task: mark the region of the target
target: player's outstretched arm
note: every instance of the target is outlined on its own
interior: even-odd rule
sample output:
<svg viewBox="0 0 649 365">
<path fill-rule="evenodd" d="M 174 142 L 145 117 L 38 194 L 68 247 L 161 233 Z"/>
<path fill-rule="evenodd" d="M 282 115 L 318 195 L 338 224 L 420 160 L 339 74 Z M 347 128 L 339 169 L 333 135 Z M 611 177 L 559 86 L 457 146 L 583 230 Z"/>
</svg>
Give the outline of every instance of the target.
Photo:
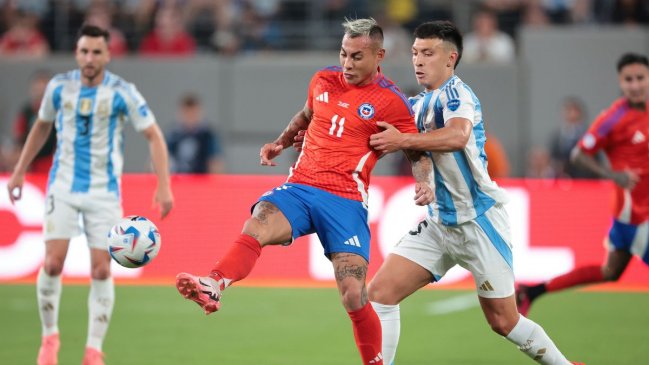
<svg viewBox="0 0 649 365">
<path fill-rule="evenodd" d="M 591 171 L 600 177 L 612 180 L 616 184 L 622 188 L 632 190 L 640 179 L 637 173 L 631 170 L 619 171 L 615 171 L 611 169 L 605 164 L 601 163 L 595 158 L 589 154 L 582 151 L 580 147 L 576 145 L 571 152 L 571 161 L 576 164 L 581 166 Z"/>
<path fill-rule="evenodd" d="M 158 205 L 160 210 L 161 218 L 165 218 L 173 207 L 173 196 L 170 185 L 169 167 L 168 156 L 168 152 L 165 140 L 161 131 L 157 124 L 154 124 L 143 130 L 143 133 L 149 143 L 149 148 L 154 169 L 157 176 L 157 187 L 154 196 L 154 204 Z"/>
<path fill-rule="evenodd" d="M 425 152 L 409 150 L 404 150 L 404 152 L 411 163 L 413 176 L 416 180 L 415 189 L 415 196 L 414 198 L 416 205 L 424 206 L 432 203 L 435 198 L 432 178 L 433 176 L 433 164 L 432 160 Z"/>
<path fill-rule="evenodd" d="M 381 132 L 370 136 L 370 145 L 377 150 L 383 152 L 393 152 L 400 149 L 407 149 L 420 151 L 443 152 L 449 152 L 461 150 L 466 146 L 470 137 L 472 130 L 472 124 L 468 119 L 462 118 L 451 118 L 446 123 L 444 127 L 425 133 L 416 134 L 412 133 L 401 133 L 391 124 L 384 122 L 377 122 L 378 126 L 385 129 Z"/>
<path fill-rule="evenodd" d="M 10 201 L 13 203 L 21 198 L 22 192 L 22 186 L 24 182 L 24 176 L 30 164 L 42 147 L 47 139 L 51 131 L 53 123 L 40 120 L 42 119 L 37 119 L 30 131 L 22 150 L 20 156 L 7 185 Z"/>
<path fill-rule="evenodd" d="M 302 110 L 295 114 L 285 129 L 276 140 L 263 146 L 260 151 L 260 164 L 263 166 L 277 166 L 272 160 L 280 154 L 286 148 L 293 145 L 295 138 L 301 130 L 305 130 L 307 129 L 313 115 L 312 111 L 306 104 Z"/>
</svg>

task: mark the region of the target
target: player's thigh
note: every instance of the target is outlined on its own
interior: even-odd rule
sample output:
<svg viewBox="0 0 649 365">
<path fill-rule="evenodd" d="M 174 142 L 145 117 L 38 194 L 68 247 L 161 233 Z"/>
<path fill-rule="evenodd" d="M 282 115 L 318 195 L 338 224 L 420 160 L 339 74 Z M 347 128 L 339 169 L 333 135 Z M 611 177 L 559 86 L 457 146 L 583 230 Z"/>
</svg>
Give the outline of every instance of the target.
<svg viewBox="0 0 649 365">
<path fill-rule="evenodd" d="M 251 217 L 245 222 L 242 233 L 252 236 L 259 241 L 262 246 L 269 245 L 290 243 L 292 230 L 289 221 L 278 207 L 272 203 L 267 201 L 260 201 L 254 207 Z"/>
<path fill-rule="evenodd" d="M 123 212 L 119 198 L 115 195 L 111 194 L 108 194 L 89 197 L 85 200 L 82 206 L 82 214 L 84 226 L 84 232 L 86 235 L 89 248 L 107 251 L 108 246 L 107 237 L 109 230 L 123 217 Z"/>
<path fill-rule="evenodd" d="M 45 203 L 45 213 L 43 231 L 45 242 L 49 241 L 68 240 L 73 237 L 79 235 L 79 218 L 80 208 L 75 202 L 60 194 L 53 192 L 48 192 Z"/>
<path fill-rule="evenodd" d="M 513 295 L 515 288 L 515 281 L 513 271 L 513 258 L 508 218 L 505 209 L 500 205 L 496 205 L 481 216 L 458 227 L 462 231 L 457 237 L 460 241 L 455 243 L 451 246 L 459 264 L 472 273 L 480 297 L 487 298 L 504 298 Z"/>
<path fill-rule="evenodd" d="M 253 208 L 253 214 L 244 226 L 244 233 L 257 238 L 262 245 L 273 244 L 289 244 L 298 237 L 315 232 L 310 215 L 310 202 L 314 200 L 313 196 L 314 188 L 298 184 L 286 183 L 263 194 Z"/>
<path fill-rule="evenodd" d="M 391 253 L 402 257 L 419 266 L 431 274 L 431 281 L 439 281 L 448 270 L 453 267 L 456 263 L 455 259 L 447 253 L 445 246 L 448 242 L 448 228 L 437 222 L 426 219 L 419 223 L 400 239 L 392 249 Z"/>
<path fill-rule="evenodd" d="M 419 289 L 435 280 L 430 272 L 418 264 L 408 259 L 397 254 L 389 254 L 371 281 L 368 288 L 369 300 L 388 305 L 396 305 Z"/>
</svg>

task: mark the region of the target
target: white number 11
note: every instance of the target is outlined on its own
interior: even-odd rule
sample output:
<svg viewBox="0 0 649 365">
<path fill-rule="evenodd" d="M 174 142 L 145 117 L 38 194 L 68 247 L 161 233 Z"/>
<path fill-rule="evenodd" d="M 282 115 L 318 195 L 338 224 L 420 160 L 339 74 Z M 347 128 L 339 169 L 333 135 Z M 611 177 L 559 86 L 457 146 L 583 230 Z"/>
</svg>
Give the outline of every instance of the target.
<svg viewBox="0 0 649 365">
<path fill-rule="evenodd" d="M 329 135 L 334 135 L 337 126 L 338 126 L 338 130 L 335 134 L 336 136 L 340 138 L 343 132 L 344 128 L 345 118 L 340 118 L 339 122 L 338 120 L 339 116 L 338 115 L 334 115 L 331 120 L 332 125 L 329 131 Z"/>
</svg>

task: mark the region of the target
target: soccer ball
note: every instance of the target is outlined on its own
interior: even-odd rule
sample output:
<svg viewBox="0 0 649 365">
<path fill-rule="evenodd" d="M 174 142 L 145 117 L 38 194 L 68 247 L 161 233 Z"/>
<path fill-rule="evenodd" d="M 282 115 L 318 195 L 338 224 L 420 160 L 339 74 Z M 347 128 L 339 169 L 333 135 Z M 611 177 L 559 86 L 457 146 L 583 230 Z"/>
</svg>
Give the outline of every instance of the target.
<svg viewBox="0 0 649 365">
<path fill-rule="evenodd" d="M 155 258 L 160 250 L 161 242 L 161 238 L 157 228 L 151 221 L 144 217 L 140 216 L 128 216 L 123 218 L 115 225 L 111 229 L 108 234 L 108 251 L 112 258 L 120 265 L 129 268 L 137 268 L 145 265 Z"/>
</svg>

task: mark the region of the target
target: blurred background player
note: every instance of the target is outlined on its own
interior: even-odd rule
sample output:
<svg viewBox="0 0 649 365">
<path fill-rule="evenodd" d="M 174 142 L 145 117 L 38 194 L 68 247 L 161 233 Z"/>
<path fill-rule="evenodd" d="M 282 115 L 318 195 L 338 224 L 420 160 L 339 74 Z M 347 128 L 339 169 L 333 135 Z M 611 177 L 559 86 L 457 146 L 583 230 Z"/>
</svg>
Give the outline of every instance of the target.
<svg viewBox="0 0 649 365">
<path fill-rule="evenodd" d="M 629 53 L 622 55 L 617 64 L 619 86 L 622 92 L 622 97 L 614 101 L 610 107 L 599 115 L 573 151 L 573 160 L 601 177 L 612 180 L 615 184 L 616 200 L 613 223 L 605 240 L 608 252 L 604 265 L 588 265 L 580 267 L 546 282 L 530 286 L 520 284 L 516 295 L 520 312 L 524 314 L 528 312 L 532 303 L 541 295 L 577 286 L 608 281 L 617 281 L 624 272 L 634 254 L 649 265 L 649 172 L 649 106 L 649 62 L 647 56 Z M 595 154 L 599 151 L 604 151 L 611 165 L 597 161 Z"/>
<path fill-rule="evenodd" d="M 572 151 L 588 129 L 586 110 L 585 106 L 579 98 L 570 96 L 565 98 L 562 103 L 561 112 L 562 117 L 561 124 L 554 133 L 550 142 L 550 150 L 552 162 L 554 169 L 561 178 L 593 178 L 598 177 L 588 169 L 576 164 L 571 161 L 571 157 Z"/>
<path fill-rule="evenodd" d="M 204 111 L 198 96 L 192 93 L 187 93 L 180 98 L 176 126 L 170 134 L 167 141 L 171 160 L 171 170 L 175 173 L 214 174 L 223 173 L 224 165 L 222 158 L 222 150 L 219 136 L 210 127 L 204 116 Z"/>
<path fill-rule="evenodd" d="M 57 364 L 59 345 L 58 312 L 61 293 L 61 276 L 71 237 L 78 235 L 79 213 L 82 217 L 91 257 L 91 287 L 89 297 L 89 326 L 83 365 L 103 365 L 102 344 L 110 321 L 114 300 L 114 289 L 110 271 L 110 257 L 107 251 L 106 235 L 112 225 L 122 217 L 120 190 L 123 159 L 121 144 L 125 118 L 148 139 L 153 164 L 159 181 L 153 200 L 160 205 L 162 218 L 167 215 L 173 204 L 169 178 L 166 144 L 154 117 L 143 98 L 134 86 L 104 68 L 111 58 L 108 49 L 109 35 L 106 30 L 88 24 L 80 29 L 76 47 L 76 59 L 79 69 L 56 75 L 48 84 L 36 121 L 29 134 L 17 164 L 7 185 L 11 202 L 19 200 L 27 168 L 47 139 L 54 123 L 56 127 L 58 144 L 50 174 L 46 197 L 44 232 L 46 243 L 44 264 L 37 277 L 37 298 L 42 327 L 42 342 L 37 361 L 39 365 Z"/>
<path fill-rule="evenodd" d="M 32 75 L 30 86 L 30 98 L 24 103 L 14 121 L 14 143 L 16 151 L 16 158 L 12 162 L 16 161 L 27 139 L 28 134 L 36 121 L 38 116 L 38 111 L 51 75 L 49 71 L 43 70 L 39 70 Z M 30 167 L 29 171 L 33 173 L 45 173 L 49 171 L 56 146 L 56 133 L 52 129 L 43 146 L 36 155 Z"/>
<path fill-rule="evenodd" d="M 376 121 L 386 121 L 400 130 L 416 133 L 411 109 L 406 99 L 391 81 L 384 77 L 379 68 L 385 54 L 382 30 L 373 19 L 347 20 L 343 25 L 345 30 L 339 56 L 341 67 L 328 67 L 316 73 L 311 80 L 306 105 L 291 120 L 288 126 L 275 141 L 264 145 L 260 150 L 261 165 L 276 166 L 273 161 L 284 149 L 293 145 L 294 138 L 300 130 L 307 129 L 301 154 L 291 169 L 286 183 L 263 194 L 255 206 L 251 217 L 245 222 L 242 233 L 228 251 L 216 264 L 209 276 L 198 277 L 182 272 L 177 277 L 177 288 L 183 296 L 196 302 L 208 314 L 219 309 L 221 292 L 234 282 L 245 278 L 253 268 L 265 245 L 289 244 L 298 237 L 317 232 L 325 254 L 332 262 L 341 300 L 352 321 L 356 343 L 364 364 L 383 364 L 381 352 L 381 324 L 367 298 L 366 283 L 370 246 L 370 233 L 368 223 L 367 197 L 370 174 L 381 154 L 371 149 L 368 143 L 370 135 L 379 131 Z M 432 167 L 430 160 L 425 154 L 417 154 L 418 158 L 413 164 L 413 172 L 417 181 L 415 199 L 418 204 L 426 204 L 433 200 L 432 190 L 428 181 Z"/>
<path fill-rule="evenodd" d="M 390 152 L 400 149 L 424 151 L 430 154 L 434 164 L 435 200 L 428 208 L 428 216 L 400 240 L 390 253 L 369 285 L 369 297 L 381 321 L 383 329 L 383 351 L 385 363 L 392 364 L 396 353 L 400 330 L 400 302 L 429 283 L 439 281 L 446 272 L 457 264 L 472 272 L 477 289 L 480 305 L 492 330 L 517 345 L 522 352 L 539 363 L 549 365 L 571 365 L 540 326 L 517 312 L 514 294 L 514 280 L 509 221 L 504 205 L 507 200 L 506 194 L 488 175 L 484 148 L 485 132 L 480 103 L 472 89 L 453 73 L 462 56 L 462 35 L 452 22 L 436 21 L 422 24 L 414 30 L 415 39 L 412 49 L 412 60 L 417 81 L 426 89 L 411 100 L 419 133 L 405 134 L 382 122 L 377 123 L 386 130 L 371 136 L 370 145 L 379 151 Z"/>
</svg>

